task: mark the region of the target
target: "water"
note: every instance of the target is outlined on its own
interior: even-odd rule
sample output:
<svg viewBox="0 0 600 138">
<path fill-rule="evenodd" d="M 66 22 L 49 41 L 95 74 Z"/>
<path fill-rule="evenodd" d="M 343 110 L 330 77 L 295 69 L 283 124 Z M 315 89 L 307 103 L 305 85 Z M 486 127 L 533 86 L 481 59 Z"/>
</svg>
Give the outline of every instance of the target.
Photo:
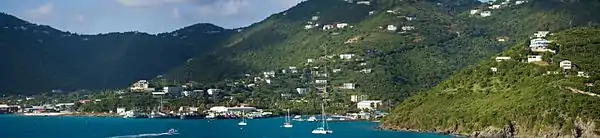
<svg viewBox="0 0 600 138">
<path fill-rule="evenodd" d="M 320 124 L 316 122 L 293 122 L 293 128 L 285 128 L 281 127 L 284 122 L 284 118 L 259 119 L 247 120 L 248 125 L 243 127 L 236 125 L 241 120 L 183 120 L 135 119 L 109 118 L 69 117 L 30 117 L 7 115 L 0 115 L 0 138 L 110 138 L 126 138 L 141 137 L 164 138 L 318 138 L 322 137 L 335 138 L 450 138 L 450 136 L 446 136 L 434 134 L 427 134 L 400 132 L 382 131 L 374 128 L 378 124 L 369 122 L 331 122 L 330 126 L 334 133 L 329 135 L 317 135 L 311 134 L 312 129 L 317 128 Z M 167 135 L 167 131 L 172 128 L 177 129 L 180 133 L 176 135 Z"/>
</svg>

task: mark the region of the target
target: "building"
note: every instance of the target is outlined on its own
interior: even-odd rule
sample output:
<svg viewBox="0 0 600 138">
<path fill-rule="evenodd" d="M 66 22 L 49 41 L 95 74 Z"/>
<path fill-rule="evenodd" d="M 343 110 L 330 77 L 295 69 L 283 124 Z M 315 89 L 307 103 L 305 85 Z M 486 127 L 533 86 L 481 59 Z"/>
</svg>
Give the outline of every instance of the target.
<svg viewBox="0 0 600 138">
<path fill-rule="evenodd" d="M 139 81 L 131 85 L 130 90 L 135 91 L 141 92 L 150 91 L 154 91 L 154 89 L 153 88 L 149 88 L 149 82 L 145 80 L 139 80 Z"/>
<path fill-rule="evenodd" d="M 472 9 L 474 10 L 470 10 L 470 14 L 473 15 L 474 15 L 480 12 L 480 10 L 478 9 Z"/>
<path fill-rule="evenodd" d="M 333 69 L 332 72 L 334 73 L 341 72 L 343 70 L 341 69 Z"/>
<path fill-rule="evenodd" d="M 397 29 L 398 28 L 394 25 L 388 25 L 387 28 L 388 31 L 396 31 Z"/>
<path fill-rule="evenodd" d="M 181 87 L 163 87 L 163 92 L 168 93 L 176 94 L 177 93 L 181 93 L 183 90 L 183 88 Z"/>
<path fill-rule="evenodd" d="M 577 75 L 579 77 L 590 78 L 591 77 L 588 73 L 583 71 L 579 71 Z"/>
<path fill-rule="evenodd" d="M 361 110 L 376 110 L 378 106 L 379 107 L 382 103 L 382 101 L 378 100 L 368 100 L 366 101 L 362 101 L 357 103 L 357 108 Z"/>
<path fill-rule="evenodd" d="M 315 80 L 315 83 L 320 84 L 328 83 L 327 82 L 327 80 Z"/>
<path fill-rule="evenodd" d="M 527 57 L 527 61 L 528 63 L 537 62 L 543 61 L 542 56 L 540 55 L 528 55 Z"/>
<path fill-rule="evenodd" d="M 119 114 L 124 114 L 126 112 L 126 108 L 116 108 L 116 113 Z"/>
<path fill-rule="evenodd" d="M 572 69 L 573 66 L 571 61 L 567 60 L 562 61 L 560 63 L 560 67 L 564 69 L 564 70 L 568 70 Z"/>
<path fill-rule="evenodd" d="M 308 30 L 313 28 L 315 26 L 311 25 L 306 25 L 305 24 L 304 29 Z"/>
<path fill-rule="evenodd" d="M 497 57 L 495 58 L 497 62 L 499 62 L 511 60 L 511 57 Z"/>
<path fill-rule="evenodd" d="M 415 27 L 411 26 L 404 26 L 401 28 L 403 31 L 407 31 L 414 30 Z"/>
<path fill-rule="evenodd" d="M 214 107 L 211 107 L 209 110 L 213 112 L 220 113 L 239 113 L 243 112 L 248 113 L 257 111 L 258 110 L 254 107 L 231 107 L 218 106 Z"/>
<path fill-rule="evenodd" d="M 337 26 L 336 27 L 340 29 L 342 29 L 346 27 L 347 26 L 349 25 L 346 23 L 339 23 L 335 25 Z"/>
<path fill-rule="evenodd" d="M 523 1 L 519 0 L 521 1 L 516 1 L 515 3 L 516 5 L 520 5 L 526 2 L 527 1 Z"/>
<path fill-rule="evenodd" d="M 548 45 L 552 42 L 542 38 L 535 38 L 537 39 L 532 39 L 530 42 L 530 43 L 529 47 L 532 48 L 540 47 L 544 48 L 544 49 L 548 47 Z"/>
<path fill-rule="evenodd" d="M 334 25 L 324 25 L 322 29 L 325 30 L 329 30 L 334 28 Z"/>
<path fill-rule="evenodd" d="M 339 57 L 340 59 L 344 59 L 348 60 L 353 58 L 355 55 L 356 54 L 340 54 Z"/>
<path fill-rule="evenodd" d="M 275 71 L 269 71 L 267 72 L 263 72 L 264 77 L 267 78 L 271 77 L 275 77 Z"/>
<path fill-rule="evenodd" d="M 292 72 L 290 73 L 297 73 L 298 72 L 297 67 L 293 66 L 291 66 L 287 68 Z"/>
<path fill-rule="evenodd" d="M 481 17 L 487 17 L 491 16 L 491 11 L 482 11 L 480 14 Z"/>
<path fill-rule="evenodd" d="M 550 32 L 548 31 L 539 31 L 535 33 L 534 32 L 534 36 L 538 38 L 542 38 L 547 36 Z"/>
<path fill-rule="evenodd" d="M 493 68 L 490 68 L 492 72 L 497 72 L 498 70 L 499 69 L 495 67 L 491 67 Z"/>
<path fill-rule="evenodd" d="M 501 5 L 493 5 L 487 8 L 491 9 L 500 9 L 501 7 Z"/>
<path fill-rule="evenodd" d="M 351 102 L 356 102 L 363 101 L 369 98 L 368 97 L 367 95 L 351 95 Z"/>
<path fill-rule="evenodd" d="M 342 85 L 343 86 L 339 88 L 342 89 L 346 89 L 351 90 L 355 89 L 355 84 L 353 83 L 345 83 Z"/>
<path fill-rule="evenodd" d="M 197 97 L 200 91 L 195 90 L 193 91 L 184 91 L 182 92 L 182 96 L 187 97 Z M 202 90 L 201 92 L 203 92 Z"/>
<path fill-rule="evenodd" d="M 314 62 L 314 59 L 307 59 L 307 63 L 311 63 Z"/>
<path fill-rule="evenodd" d="M 365 73 L 371 73 L 372 71 L 372 69 L 363 69 L 358 72 Z"/>
<path fill-rule="evenodd" d="M 1 104 L 0 107 L 0 114 L 5 114 L 14 113 L 18 112 L 20 107 L 19 106 L 11 105 Z"/>
<path fill-rule="evenodd" d="M 306 88 L 296 88 L 297 93 L 303 95 L 307 93 L 308 91 L 308 89 Z"/>
<path fill-rule="evenodd" d="M 370 5 L 370 1 L 358 1 L 357 4 L 359 4 Z"/>
<path fill-rule="evenodd" d="M 416 20 L 416 17 L 412 17 L 408 16 L 404 18 L 408 21 L 411 21 Z"/>
<path fill-rule="evenodd" d="M 222 91 L 221 89 L 208 89 L 207 92 L 209 95 L 215 95 Z"/>
<path fill-rule="evenodd" d="M 371 15 L 375 14 L 375 11 L 371 11 L 367 14 Z"/>
<path fill-rule="evenodd" d="M 311 19 L 313 21 L 315 21 L 319 20 L 319 16 L 312 16 Z"/>
</svg>

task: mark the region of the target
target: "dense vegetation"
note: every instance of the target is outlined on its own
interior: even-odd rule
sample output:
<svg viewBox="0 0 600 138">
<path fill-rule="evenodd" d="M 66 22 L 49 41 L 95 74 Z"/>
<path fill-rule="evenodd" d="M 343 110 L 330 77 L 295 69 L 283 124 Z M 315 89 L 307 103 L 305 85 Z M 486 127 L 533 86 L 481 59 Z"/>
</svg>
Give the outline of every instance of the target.
<svg viewBox="0 0 600 138">
<path fill-rule="evenodd" d="M 232 31 L 209 24 L 199 24 L 187 27 L 176 31 L 154 35 L 136 32 L 115 33 L 92 35 L 82 35 L 59 31 L 51 27 L 32 24 L 1 12 L 0 17 L 0 65 L 0 93 L 27 94 L 45 92 L 49 92 L 54 89 L 61 89 L 65 91 L 80 89 L 94 90 L 116 88 L 123 88 L 135 81 L 141 79 L 150 79 L 165 72 L 173 67 L 183 63 L 194 55 L 204 52 L 213 50 L 214 46 L 231 35 Z"/>
<path fill-rule="evenodd" d="M 583 91 L 600 94 L 600 65 L 598 64 L 600 48 L 600 28 L 577 28 L 555 34 L 548 39 L 554 41 L 551 48 L 558 49 L 558 54 L 544 54 L 544 61 L 536 63 L 522 63 L 528 54 L 535 54 L 528 51 L 525 43 L 515 46 L 498 56 L 510 56 L 514 60 L 503 62 L 497 62 L 491 59 L 484 61 L 478 65 L 461 71 L 428 92 L 417 95 L 406 100 L 394 110 L 391 116 L 385 118 L 384 125 L 389 128 L 405 130 L 405 129 L 456 133 L 468 135 L 490 133 L 516 133 L 516 136 L 527 137 L 559 136 L 584 137 L 598 137 L 600 122 L 600 97 L 577 93 L 577 91 Z M 558 62 L 569 59 L 577 68 L 573 70 L 562 71 Z M 577 71 L 589 72 L 591 78 L 577 77 Z M 498 68 L 497 72 L 490 71 L 492 67 Z M 508 125 L 515 128 L 506 129 Z M 559 74 L 554 74 L 555 70 Z"/>
</svg>

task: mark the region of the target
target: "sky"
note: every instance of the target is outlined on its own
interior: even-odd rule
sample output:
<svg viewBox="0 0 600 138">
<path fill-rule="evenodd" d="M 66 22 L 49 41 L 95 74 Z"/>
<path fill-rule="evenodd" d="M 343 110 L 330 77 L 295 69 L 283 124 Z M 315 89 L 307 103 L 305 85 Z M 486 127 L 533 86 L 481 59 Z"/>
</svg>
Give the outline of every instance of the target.
<svg viewBox="0 0 600 138">
<path fill-rule="evenodd" d="M 54 27 L 63 31 L 68 31 L 83 34 L 93 34 L 115 32 L 137 31 L 151 33 L 156 33 L 169 32 L 190 25 L 198 23 L 212 23 L 219 26 L 227 28 L 232 28 L 243 27 L 262 20 L 272 14 L 283 11 L 293 6 L 303 0 L 0 0 L 0 12 L 4 12 L 33 23 L 47 25 Z"/>
</svg>

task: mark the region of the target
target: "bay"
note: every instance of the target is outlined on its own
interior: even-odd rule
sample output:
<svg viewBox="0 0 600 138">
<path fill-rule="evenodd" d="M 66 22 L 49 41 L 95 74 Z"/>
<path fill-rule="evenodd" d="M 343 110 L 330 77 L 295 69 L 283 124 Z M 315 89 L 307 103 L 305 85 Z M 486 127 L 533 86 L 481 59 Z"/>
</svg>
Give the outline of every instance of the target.
<svg viewBox="0 0 600 138">
<path fill-rule="evenodd" d="M 310 134 L 312 130 L 320 125 L 318 122 L 293 122 L 294 128 L 282 128 L 283 118 L 256 119 L 248 120 L 248 125 L 243 127 L 237 126 L 238 120 L 202 120 L 154 119 L 134 119 L 112 118 L 74 117 L 31 117 L 11 115 L 0 115 L 0 138 L 106 138 L 143 137 L 166 138 L 318 138 L 322 137 L 335 138 L 450 138 L 451 136 L 432 134 L 404 132 L 385 131 L 376 129 L 377 123 L 367 122 L 331 122 L 330 127 L 335 133 L 328 135 L 318 135 Z M 180 134 L 176 135 L 168 135 L 160 134 L 166 132 L 172 128 L 178 130 Z"/>
</svg>

